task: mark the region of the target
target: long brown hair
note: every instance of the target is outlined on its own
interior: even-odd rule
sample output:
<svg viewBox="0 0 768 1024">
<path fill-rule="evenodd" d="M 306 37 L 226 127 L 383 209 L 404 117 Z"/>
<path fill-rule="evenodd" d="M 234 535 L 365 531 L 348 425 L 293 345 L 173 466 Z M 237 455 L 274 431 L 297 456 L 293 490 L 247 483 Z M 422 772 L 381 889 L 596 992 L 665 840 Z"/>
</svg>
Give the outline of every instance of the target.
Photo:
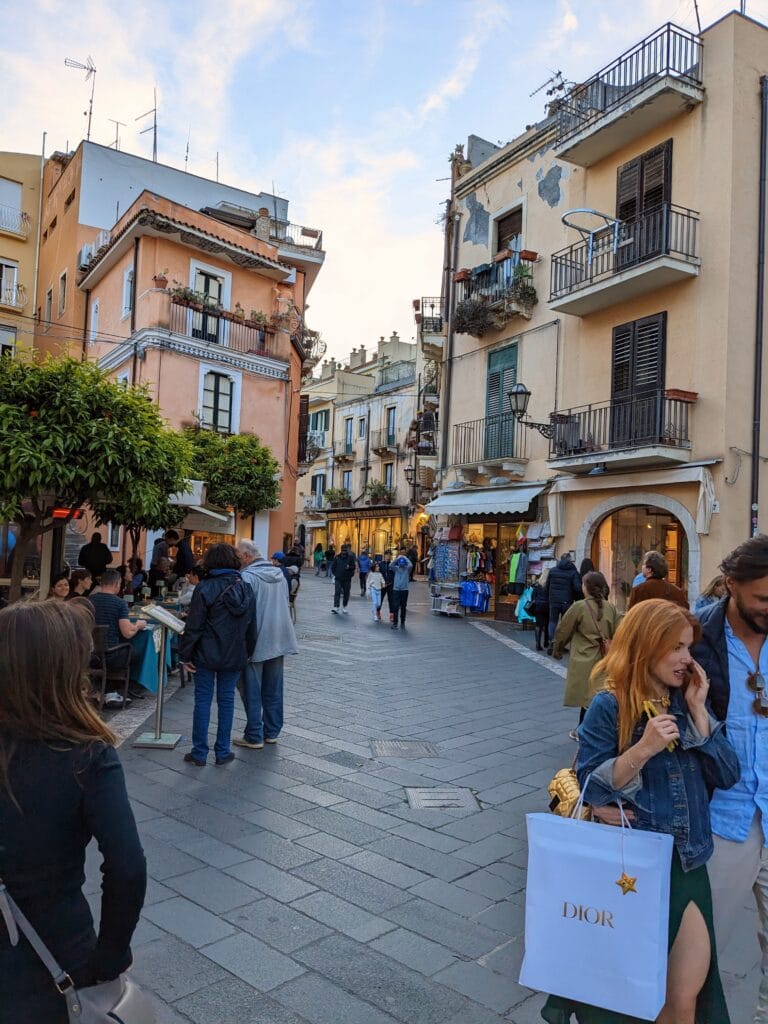
<svg viewBox="0 0 768 1024">
<path fill-rule="evenodd" d="M 598 611 L 597 616 L 598 621 L 603 617 L 603 604 L 607 599 L 609 595 L 609 586 L 603 574 L 597 571 L 592 571 L 585 574 L 582 580 L 582 584 L 586 597 L 594 600 L 597 606 Z"/>
<path fill-rule="evenodd" d="M 85 600 L 17 603 L 0 611 L 0 663 L 2 670 L 0 693 L 0 784 L 10 793 L 8 770 L 19 738 L 75 744 L 88 744 L 98 740 L 114 746 L 115 736 L 89 704 L 85 695 L 85 679 L 92 647 L 93 614 Z"/>
<path fill-rule="evenodd" d="M 701 635 L 698 620 L 686 610 L 671 602 L 660 599 L 649 599 L 634 606 L 621 621 L 613 637 L 608 655 L 595 666 L 590 677 L 593 681 L 599 674 L 605 678 L 605 688 L 614 694 L 618 703 L 618 748 L 621 753 L 631 745 L 633 732 L 643 713 L 643 701 L 653 698 L 655 693 L 652 676 L 653 667 L 666 655 L 673 650 L 679 639 L 681 631 L 687 626 L 693 627 L 694 643 Z"/>
</svg>

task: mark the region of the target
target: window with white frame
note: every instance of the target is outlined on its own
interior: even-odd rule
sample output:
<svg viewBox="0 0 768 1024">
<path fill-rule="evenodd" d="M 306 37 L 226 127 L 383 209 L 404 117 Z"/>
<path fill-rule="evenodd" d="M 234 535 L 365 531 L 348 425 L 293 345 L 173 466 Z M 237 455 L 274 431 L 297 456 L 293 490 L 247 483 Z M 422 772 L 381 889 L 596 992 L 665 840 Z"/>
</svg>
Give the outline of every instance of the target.
<svg viewBox="0 0 768 1024">
<path fill-rule="evenodd" d="M 366 417 L 360 417 L 358 421 L 358 436 L 360 439 L 364 439 L 366 435 Z"/>
<path fill-rule="evenodd" d="M 0 301 L 3 305 L 15 307 L 17 303 L 18 265 L 15 261 L 0 258 Z"/>
<path fill-rule="evenodd" d="M 207 372 L 204 377 L 202 411 L 202 426 L 223 433 L 232 433 L 233 382 L 231 378 L 223 374 L 212 372 Z"/>
<path fill-rule="evenodd" d="M 350 492 L 351 495 L 352 487 L 352 470 L 345 470 L 342 475 L 342 488 Z"/>
<path fill-rule="evenodd" d="M 317 500 L 318 504 L 322 504 L 322 500 L 326 487 L 326 473 L 319 473 L 313 475 L 311 478 L 311 492 Z"/>
<path fill-rule="evenodd" d="M 134 275 L 133 268 L 129 266 L 123 273 L 122 304 L 122 317 L 124 318 L 130 314 L 133 307 L 134 285 Z"/>
<path fill-rule="evenodd" d="M 394 463 L 384 463 L 384 483 L 387 489 L 391 491 L 394 487 Z"/>
<path fill-rule="evenodd" d="M 117 551 L 120 549 L 121 533 L 121 526 L 110 522 L 108 525 L 107 545 L 111 551 Z"/>
<path fill-rule="evenodd" d="M 129 372 L 125 372 L 118 375 L 117 380 L 118 384 L 126 389 L 129 385 L 130 381 Z"/>
<path fill-rule="evenodd" d="M 100 304 L 99 299 L 94 299 L 91 306 L 90 319 L 90 325 L 89 340 L 91 344 L 96 340 L 99 332 L 99 324 Z"/>
<path fill-rule="evenodd" d="M 515 253 L 519 253 L 522 248 L 523 212 L 521 207 L 519 207 L 496 220 L 496 252 L 503 252 L 510 250 Z"/>
<path fill-rule="evenodd" d="M 9 325 L 0 324 L 0 357 L 12 356 L 14 352 L 16 343 L 16 332 L 14 328 Z"/>
<path fill-rule="evenodd" d="M 58 316 L 61 317 L 65 311 L 67 298 L 67 274 L 65 270 L 59 277 L 58 290 L 58 304 L 57 308 Z"/>
<path fill-rule="evenodd" d="M 49 330 L 52 318 L 52 308 L 53 292 L 51 288 L 46 291 L 45 301 L 44 328 L 46 332 Z"/>
</svg>

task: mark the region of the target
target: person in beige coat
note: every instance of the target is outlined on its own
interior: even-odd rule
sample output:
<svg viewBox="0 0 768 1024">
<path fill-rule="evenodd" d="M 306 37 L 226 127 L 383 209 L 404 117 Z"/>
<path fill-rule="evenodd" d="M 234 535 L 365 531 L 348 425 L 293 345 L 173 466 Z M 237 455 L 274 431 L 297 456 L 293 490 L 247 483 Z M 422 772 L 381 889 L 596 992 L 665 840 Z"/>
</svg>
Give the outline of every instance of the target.
<svg viewBox="0 0 768 1024">
<path fill-rule="evenodd" d="M 601 640 L 611 641 L 621 617 L 615 606 L 608 601 L 609 587 L 601 572 L 589 572 L 582 581 L 586 598 L 574 603 L 560 620 L 554 638 L 553 657 L 561 659 L 565 648 L 570 646 L 566 683 L 563 704 L 567 707 L 577 707 L 581 709 L 579 722 L 580 724 L 595 693 L 600 687 L 599 682 L 589 682 L 593 667 L 602 659 Z M 579 739 L 573 729 L 569 735 L 574 740 Z"/>
</svg>

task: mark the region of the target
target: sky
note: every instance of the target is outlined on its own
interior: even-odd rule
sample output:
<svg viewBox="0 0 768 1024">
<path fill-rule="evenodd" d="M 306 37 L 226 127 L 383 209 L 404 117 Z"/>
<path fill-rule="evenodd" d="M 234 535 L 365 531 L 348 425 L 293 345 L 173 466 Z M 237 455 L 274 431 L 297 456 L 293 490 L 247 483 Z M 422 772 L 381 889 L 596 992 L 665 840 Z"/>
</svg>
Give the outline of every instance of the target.
<svg viewBox="0 0 768 1024">
<path fill-rule="evenodd" d="M 153 88 L 158 87 L 159 161 L 183 169 L 188 144 L 190 172 L 214 178 L 218 153 L 221 181 L 247 190 L 272 191 L 288 199 L 290 220 L 323 230 L 327 261 L 308 299 L 307 325 L 321 332 L 331 354 L 341 359 L 361 343 L 370 348 L 395 329 L 405 341 L 415 337 L 411 299 L 439 293 L 442 261 L 441 213 L 449 193 L 449 155 L 471 133 L 504 145 L 545 114 L 545 92 L 530 96 L 557 70 L 569 81 L 583 80 L 667 20 L 695 30 L 694 0 L 391 0 L 218 0 L 215 5 L 194 0 L 133 0 L 129 5 L 112 0 L 0 0 L 0 83 L 4 109 L 0 121 L 0 150 L 40 152 L 43 132 L 47 132 L 46 153 L 75 147 L 84 135 L 90 86 L 81 71 L 65 68 L 64 59 L 93 60 L 97 70 L 91 139 L 106 145 L 115 141 L 114 119 L 121 120 L 120 149 L 151 158 L 152 133 L 140 134 L 152 119 L 136 120 L 154 105 Z M 703 28 L 735 7 L 733 0 L 698 0 Z M 768 24 L 768 0 L 747 0 L 747 15 Z"/>
</svg>

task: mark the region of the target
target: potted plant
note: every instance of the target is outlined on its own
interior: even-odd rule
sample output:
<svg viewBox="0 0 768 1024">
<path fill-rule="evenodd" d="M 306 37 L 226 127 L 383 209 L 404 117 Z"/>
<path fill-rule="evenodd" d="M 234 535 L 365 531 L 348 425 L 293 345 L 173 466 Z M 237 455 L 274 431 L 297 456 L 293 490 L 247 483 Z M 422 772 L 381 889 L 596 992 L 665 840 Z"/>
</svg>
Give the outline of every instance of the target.
<svg viewBox="0 0 768 1024">
<path fill-rule="evenodd" d="M 171 291 L 171 296 L 172 302 L 178 305 L 195 308 L 202 308 L 199 301 L 199 297 L 196 292 L 190 288 L 174 282 L 175 286 Z"/>
<path fill-rule="evenodd" d="M 349 490 L 345 488 L 337 488 L 331 487 L 325 491 L 324 496 L 327 503 L 331 508 L 339 508 L 351 506 L 351 494 Z"/>
<path fill-rule="evenodd" d="M 246 324 L 251 327 L 258 328 L 262 328 L 266 326 L 267 322 L 267 316 L 263 312 L 253 309 L 251 309 L 249 318 L 246 320 Z"/>
<path fill-rule="evenodd" d="M 696 402 L 698 398 L 698 393 L 693 391 L 672 388 L 672 389 L 665 389 L 665 397 L 668 399 L 677 400 L 692 404 Z"/>
<path fill-rule="evenodd" d="M 532 274 L 530 268 L 522 263 L 515 265 L 512 284 L 508 290 L 507 298 L 527 310 L 537 303 L 538 299 L 536 291 L 532 283 Z"/>
<path fill-rule="evenodd" d="M 534 251 L 535 250 L 522 249 L 519 254 L 519 259 L 530 262 L 535 262 L 538 258 L 538 252 Z"/>
<path fill-rule="evenodd" d="M 364 491 L 369 500 L 368 504 L 375 505 L 379 505 L 388 504 L 391 500 L 392 496 L 390 490 L 383 481 L 377 480 L 371 480 L 366 485 Z"/>
<path fill-rule="evenodd" d="M 471 271 L 467 268 L 463 268 L 454 272 L 454 282 L 458 283 L 460 282 L 469 280 L 471 276 Z"/>
<path fill-rule="evenodd" d="M 167 274 L 168 272 L 168 268 L 166 268 L 154 275 L 153 280 L 155 287 L 161 289 L 166 289 L 168 284 Z"/>
<path fill-rule="evenodd" d="M 481 338 L 488 330 L 494 327 L 493 315 L 485 298 L 467 298 L 457 304 L 454 316 L 454 329 L 457 333 L 468 334 Z"/>
<path fill-rule="evenodd" d="M 233 312 L 234 318 L 242 321 L 245 317 L 245 313 L 244 309 L 238 301 L 235 305 L 235 308 Z"/>
<path fill-rule="evenodd" d="M 504 261 L 512 256 L 512 251 L 507 248 L 499 251 L 495 254 L 492 259 L 493 263 L 499 263 Z"/>
</svg>

